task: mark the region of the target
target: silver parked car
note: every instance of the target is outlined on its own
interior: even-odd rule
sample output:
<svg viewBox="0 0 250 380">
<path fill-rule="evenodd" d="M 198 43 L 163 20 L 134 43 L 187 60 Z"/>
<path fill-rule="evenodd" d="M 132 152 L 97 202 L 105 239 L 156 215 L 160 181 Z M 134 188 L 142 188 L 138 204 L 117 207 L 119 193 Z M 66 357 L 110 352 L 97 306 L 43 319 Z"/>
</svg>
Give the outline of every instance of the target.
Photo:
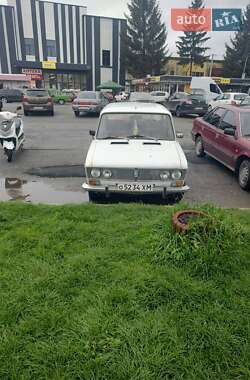
<svg viewBox="0 0 250 380">
<path fill-rule="evenodd" d="M 79 117 L 80 113 L 90 113 L 99 115 L 101 111 L 109 102 L 107 98 L 101 93 L 97 91 L 83 91 L 78 94 L 78 95 L 74 100 L 72 104 L 72 108 L 74 113 L 76 117 Z"/>
<path fill-rule="evenodd" d="M 131 92 L 129 99 L 130 102 L 137 102 L 156 103 L 155 99 L 154 98 L 150 93 L 144 92 Z"/>
</svg>

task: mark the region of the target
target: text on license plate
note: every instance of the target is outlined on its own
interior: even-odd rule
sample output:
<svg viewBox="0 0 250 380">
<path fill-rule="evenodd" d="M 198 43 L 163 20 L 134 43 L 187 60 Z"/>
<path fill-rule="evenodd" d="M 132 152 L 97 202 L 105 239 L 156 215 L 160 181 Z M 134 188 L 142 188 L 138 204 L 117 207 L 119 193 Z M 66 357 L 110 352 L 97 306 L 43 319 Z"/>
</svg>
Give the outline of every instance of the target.
<svg viewBox="0 0 250 380">
<path fill-rule="evenodd" d="M 128 184 L 118 184 L 116 185 L 118 190 L 120 191 L 124 191 L 140 192 L 150 192 L 154 190 L 155 186 L 155 184 L 145 184 L 132 183 Z"/>
</svg>

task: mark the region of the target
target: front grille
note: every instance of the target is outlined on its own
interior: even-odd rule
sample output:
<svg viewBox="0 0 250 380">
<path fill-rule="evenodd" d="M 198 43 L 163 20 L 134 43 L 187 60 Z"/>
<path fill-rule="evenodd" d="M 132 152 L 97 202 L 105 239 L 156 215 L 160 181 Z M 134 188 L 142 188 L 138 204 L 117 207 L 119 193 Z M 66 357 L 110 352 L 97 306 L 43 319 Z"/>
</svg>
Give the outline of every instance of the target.
<svg viewBox="0 0 250 380">
<path fill-rule="evenodd" d="M 160 173 L 165 170 L 161 169 L 148 169 L 126 168 L 106 168 L 104 169 L 108 169 L 112 171 L 112 180 L 116 179 L 119 180 L 128 180 L 132 181 L 136 180 L 141 181 L 151 181 L 156 180 L 154 181 L 160 180 Z M 91 169 L 87 168 L 87 173 L 88 177 L 91 177 Z M 102 175 L 101 178 L 103 178 Z"/>
<path fill-rule="evenodd" d="M 148 169 L 122 169 L 118 168 L 120 169 L 111 169 L 113 174 L 111 178 L 115 178 L 123 180 L 134 180 L 134 179 L 143 181 L 152 180 L 159 180 L 160 178 L 160 174 L 161 170 L 155 169 L 156 170 Z"/>
</svg>

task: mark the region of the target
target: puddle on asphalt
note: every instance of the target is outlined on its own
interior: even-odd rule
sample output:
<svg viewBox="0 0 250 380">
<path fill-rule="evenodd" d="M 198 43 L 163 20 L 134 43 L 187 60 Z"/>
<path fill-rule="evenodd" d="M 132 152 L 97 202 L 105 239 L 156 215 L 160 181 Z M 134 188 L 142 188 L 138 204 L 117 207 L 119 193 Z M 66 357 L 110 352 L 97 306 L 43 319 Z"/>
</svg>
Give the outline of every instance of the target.
<svg viewBox="0 0 250 380">
<path fill-rule="evenodd" d="M 35 203 L 40 203 L 53 204 L 57 205 L 69 203 L 84 203 L 88 202 L 88 195 L 79 187 L 79 191 L 65 190 L 56 189 L 51 185 L 41 181 L 29 181 L 16 178 L 0 178 L 0 201 L 21 201 Z"/>
</svg>

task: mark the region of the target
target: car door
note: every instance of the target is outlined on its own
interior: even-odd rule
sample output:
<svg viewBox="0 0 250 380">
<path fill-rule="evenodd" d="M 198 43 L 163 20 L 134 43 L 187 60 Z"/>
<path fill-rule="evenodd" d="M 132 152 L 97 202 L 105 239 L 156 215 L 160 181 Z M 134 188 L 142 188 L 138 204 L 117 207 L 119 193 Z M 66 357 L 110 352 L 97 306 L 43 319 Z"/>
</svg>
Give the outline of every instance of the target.
<svg viewBox="0 0 250 380">
<path fill-rule="evenodd" d="M 225 108 L 219 107 L 213 110 L 203 117 L 204 122 L 203 125 L 202 135 L 204 147 L 205 151 L 212 156 L 216 156 L 216 147 L 215 149 L 216 138 L 221 119 L 225 112 Z"/>
<path fill-rule="evenodd" d="M 179 98 L 177 93 L 174 93 L 169 99 L 167 104 L 167 108 L 171 111 L 175 111 L 177 105 L 179 101 Z"/>
<path fill-rule="evenodd" d="M 235 165 L 235 156 L 238 150 L 238 140 L 233 136 L 226 135 L 224 132 L 225 128 L 233 128 L 236 132 L 238 121 L 237 123 L 238 113 L 231 110 L 227 110 L 222 119 L 219 127 L 217 131 L 215 146 L 216 152 L 216 157 L 223 163 L 227 166 L 234 169 Z"/>
</svg>

